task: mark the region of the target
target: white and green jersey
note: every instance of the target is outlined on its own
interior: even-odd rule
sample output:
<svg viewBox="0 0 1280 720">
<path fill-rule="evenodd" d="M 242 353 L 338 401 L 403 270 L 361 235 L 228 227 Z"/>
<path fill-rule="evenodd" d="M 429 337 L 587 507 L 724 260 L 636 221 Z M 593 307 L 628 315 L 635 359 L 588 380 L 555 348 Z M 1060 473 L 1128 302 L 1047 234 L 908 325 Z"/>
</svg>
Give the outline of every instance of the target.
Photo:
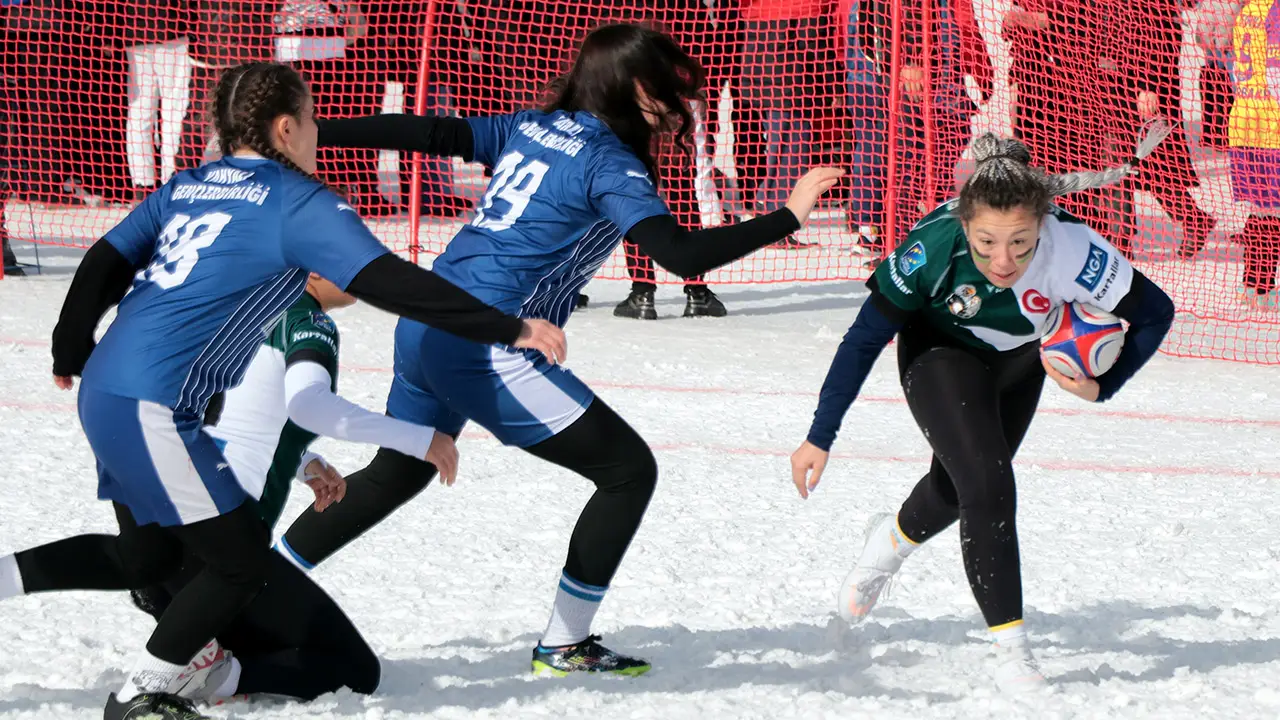
<svg viewBox="0 0 1280 720">
<path fill-rule="evenodd" d="M 338 328 L 311 295 L 304 293 L 272 328 L 251 361 L 241 383 L 225 393 L 217 420 L 205 428 L 219 445 L 243 489 L 258 502 L 259 512 L 269 526 L 274 526 L 288 498 L 292 481 L 301 474 L 301 465 L 311 443 L 320 436 L 378 445 L 417 458 L 425 458 L 435 434 L 432 428 L 411 424 L 359 407 L 336 395 L 339 349 Z"/>
<path fill-rule="evenodd" d="M 329 391 L 335 392 L 338 371 L 339 337 L 336 325 L 309 294 L 304 293 L 271 330 L 253 358 L 241 384 L 226 392 L 217 425 L 205 428 L 219 445 L 245 492 L 259 501 L 263 515 L 271 525 L 282 509 L 301 460 L 310 445 L 318 436 L 289 421 L 285 382 L 288 364 L 299 359 L 317 363 L 327 370 L 330 378 Z"/>
<path fill-rule="evenodd" d="M 1054 206 L 1042 224 L 1038 247 L 1025 273 L 1011 289 L 1000 288 L 990 284 L 974 263 L 966 236 L 956 213 L 956 200 L 937 208 L 914 226 L 906 240 L 877 267 L 867 285 L 903 312 L 923 314 L 932 326 L 972 347 L 1007 351 L 1040 340 L 1052 308 L 1075 300 L 1111 312 L 1130 290 L 1134 268 L 1117 250 L 1081 220 Z"/>
</svg>

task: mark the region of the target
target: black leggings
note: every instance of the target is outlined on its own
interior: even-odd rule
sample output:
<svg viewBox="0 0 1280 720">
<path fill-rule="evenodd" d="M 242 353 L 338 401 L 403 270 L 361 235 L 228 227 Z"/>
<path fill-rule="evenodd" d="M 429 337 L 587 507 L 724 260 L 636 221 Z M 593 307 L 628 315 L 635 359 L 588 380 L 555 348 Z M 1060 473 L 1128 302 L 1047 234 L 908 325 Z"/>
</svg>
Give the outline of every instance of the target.
<svg viewBox="0 0 1280 720">
<path fill-rule="evenodd" d="M 640 524 L 656 484 L 657 466 L 651 451 L 643 439 L 601 399 L 595 398 L 585 413 L 566 430 L 525 450 L 534 455 L 573 471 L 593 482 L 597 489 L 581 513 L 570 542 L 564 571 L 576 580 L 590 585 L 608 586 Z M 283 538 L 291 550 L 305 562 L 314 566 L 372 527 L 424 489 L 437 472 L 432 465 L 384 448 L 379 450 L 371 464 L 348 478 L 348 490 L 344 501 L 319 514 L 309 507 L 292 525 Z"/>
<path fill-rule="evenodd" d="M 26 593 L 67 590 L 134 590 L 162 582 L 180 571 L 185 550 L 201 560 L 205 566 L 175 595 L 145 647 L 155 658 L 184 667 L 194 655 L 230 623 L 264 586 L 271 556 L 269 532 L 252 503 L 247 502 L 228 514 L 184 526 L 164 527 L 153 524 L 138 526 L 128 508 L 115 502 L 114 507 L 120 531 L 118 535 L 81 535 L 20 552 L 15 555 Z"/>
<path fill-rule="evenodd" d="M 1022 594 L 1016 524 L 1016 491 L 1012 460 L 1035 414 L 1045 377 L 1036 345 L 1003 353 L 985 353 L 953 346 L 923 330 L 908 328 L 899 335 L 899 368 L 909 409 L 934 450 L 930 469 L 903 504 L 898 517 L 902 532 L 913 542 L 924 543 L 959 519 L 962 550 L 966 572 L 974 595 L 989 628 L 1022 619 Z"/>
<path fill-rule="evenodd" d="M 236 693 L 266 693 L 289 696 L 306 702 L 346 687 L 357 693 L 372 694 L 380 683 L 380 664 L 376 655 L 337 604 L 303 572 L 276 553 L 272 553 L 266 585 L 247 607 L 217 636 L 219 643 L 239 659 L 243 668 Z M 158 620 L 171 600 L 202 568 L 201 562 L 189 555 L 179 575 L 163 584 L 134 594 L 139 606 Z"/>
</svg>

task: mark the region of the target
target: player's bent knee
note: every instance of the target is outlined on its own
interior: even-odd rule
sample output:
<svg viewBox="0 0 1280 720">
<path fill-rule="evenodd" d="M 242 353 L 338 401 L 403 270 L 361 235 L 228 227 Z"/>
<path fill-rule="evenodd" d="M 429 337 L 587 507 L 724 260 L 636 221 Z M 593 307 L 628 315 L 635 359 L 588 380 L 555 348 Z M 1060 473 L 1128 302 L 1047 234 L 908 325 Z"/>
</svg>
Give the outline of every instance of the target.
<svg viewBox="0 0 1280 720">
<path fill-rule="evenodd" d="M 1010 463 L 1006 461 L 1003 467 L 993 466 L 983 473 L 983 481 L 965 484 L 957 483 L 957 498 L 961 513 L 971 516 L 989 516 L 995 518 L 1007 518 L 1016 511 L 1016 490 Z"/>
</svg>

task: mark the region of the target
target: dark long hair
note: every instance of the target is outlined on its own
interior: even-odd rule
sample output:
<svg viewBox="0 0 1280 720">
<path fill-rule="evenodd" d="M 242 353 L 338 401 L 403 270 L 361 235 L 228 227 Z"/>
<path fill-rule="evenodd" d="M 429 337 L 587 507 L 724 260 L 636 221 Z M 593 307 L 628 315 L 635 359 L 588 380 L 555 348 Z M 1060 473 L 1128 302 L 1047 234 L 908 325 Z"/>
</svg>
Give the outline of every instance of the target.
<svg viewBox="0 0 1280 720">
<path fill-rule="evenodd" d="M 656 142 L 670 136 L 680 148 L 689 148 L 695 122 L 688 103 L 702 100 L 704 73 L 699 63 L 682 49 L 671 37 L 649 26 L 638 24 L 608 24 L 595 29 L 584 39 L 570 72 L 552 81 L 548 89 L 553 98 L 543 107 L 548 112 L 557 110 L 590 112 L 610 128 L 643 162 L 656 184 L 660 181 L 653 158 Z M 647 95 L 667 108 L 655 132 L 636 98 L 635 87 L 638 82 Z"/>
<path fill-rule="evenodd" d="M 238 149 L 248 148 L 322 184 L 322 180 L 303 170 L 271 144 L 271 122 L 284 113 L 300 119 L 309 91 L 306 84 L 298 72 L 287 65 L 261 62 L 243 64 L 224 70 L 214 91 L 213 120 L 222 154 L 228 156 Z"/>
</svg>

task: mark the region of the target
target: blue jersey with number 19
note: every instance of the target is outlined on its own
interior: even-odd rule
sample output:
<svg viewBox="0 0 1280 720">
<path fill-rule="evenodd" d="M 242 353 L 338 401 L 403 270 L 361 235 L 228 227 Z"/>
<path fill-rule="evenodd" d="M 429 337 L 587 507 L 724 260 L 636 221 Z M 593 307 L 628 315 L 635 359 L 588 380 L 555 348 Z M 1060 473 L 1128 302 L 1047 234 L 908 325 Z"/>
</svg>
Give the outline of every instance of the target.
<svg viewBox="0 0 1280 720">
<path fill-rule="evenodd" d="M 237 385 L 267 331 L 294 302 L 305 288 L 308 271 L 319 274 L 344 289 L 370 261 L 388 252 L 349 205 L 316 181 L 262 157 L 230 157 L 178 174 L 147 198 L 104 238 L 140 271 L 118 308 L 117 316 L 90 357 L 82 375 L 84 385 L 119 396 L 154 402 L 181 411 L 201 413 L 212 395 Z"/>
<path fill-rule="evenodd" d="M 568 318 L 580 289 L 591 279 L 627 232 L 638 222 L 649 217 L 669 214 L 640 159 L 605 125 L 589 113 L 526 111 L 510 115 L 469 119 L 473 134 L 475 160 L 493 168 L 493 177 L 474 220 L 461 229 L 433 265 L 432 270 L 487 303 L 515 316 L 545 319 L 563 327 Z"/>
</svg>

